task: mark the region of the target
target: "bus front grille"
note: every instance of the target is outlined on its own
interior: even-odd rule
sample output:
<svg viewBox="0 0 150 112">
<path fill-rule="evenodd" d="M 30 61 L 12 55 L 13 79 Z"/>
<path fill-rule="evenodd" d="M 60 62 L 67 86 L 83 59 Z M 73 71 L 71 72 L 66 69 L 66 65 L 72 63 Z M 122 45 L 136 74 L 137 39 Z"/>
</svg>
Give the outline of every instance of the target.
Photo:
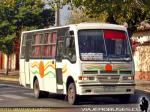
<svg viewBox="0 0 150 112">
<path fill-rule="evenodd" d="M 121 70 L 120 73 L 121 74 L 132 74 L 132 71 L 131 70 L 125 71 Z"/>
<path fill-rule="evenodd" d="M 116 71 L 112 71 L 100 70 L 100 74 L 118 74 L 118 71 L 114 70 Z"/>
<path fill-rule="evenodd" d="M 120 75 L 100 75 L 102 76 L 98 76 L 97 78 L 100 83 L 118 83 L 119 81 Z"/>
<path fill-rule="evenodd" d="M 83 74 L 96 74 L 97 76 L 98 72 L 99 71 L 95 71 L 89 70 L 91 71 L 83 71 Z"/>
</svg>

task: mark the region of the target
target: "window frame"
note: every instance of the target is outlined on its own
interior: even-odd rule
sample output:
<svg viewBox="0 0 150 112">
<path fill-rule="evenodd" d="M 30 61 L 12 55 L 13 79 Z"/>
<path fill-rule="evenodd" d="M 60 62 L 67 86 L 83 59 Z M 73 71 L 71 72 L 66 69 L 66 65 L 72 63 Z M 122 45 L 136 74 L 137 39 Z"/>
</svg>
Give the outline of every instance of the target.
<svg viewBox="0 0 150 112">
<path fill-rule="evenodd" d="M 132 61 L 132 56 L 130 47 L 131 45 L 129 43 L 129 38 L 127 32 L 123 30 L 113 29 L 81 29 L 77 31 L 78 38 L 77 36 L 78 40 L 78 45 L 79 43 L 79 31 L 84 30 L 102 30 L 102 33 L 103 37 L 102 37 L 104 41 L 104 43 L 106 55 L 107 58 L 102 60 L 84 60 L 81 58 L 81 54 L 79 49 L 79 56 L 81 61 L 108 61 L 106 60 L 114 61 L 123 61 L 125 60 L 120 60 L 112 59 L 110 60 L 108 57 L 107 50 L 106 43 L 103 30 L 115 30 L 120 31 L 125 33 L 127 44 L 130 46 L 126 46 L 130 48 L 128 48 L 129 52 L 130 57 L 129 55 L 130 59 L 129 61 Z"/>
</svg>

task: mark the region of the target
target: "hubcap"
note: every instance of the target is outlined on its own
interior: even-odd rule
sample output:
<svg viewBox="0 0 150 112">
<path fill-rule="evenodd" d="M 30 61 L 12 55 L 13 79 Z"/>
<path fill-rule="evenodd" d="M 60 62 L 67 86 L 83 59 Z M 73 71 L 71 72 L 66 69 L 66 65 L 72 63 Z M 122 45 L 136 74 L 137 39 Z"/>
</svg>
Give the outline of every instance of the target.
<svg viewBox="0 0 150 112">
<path fill-rule="evenodd" d="M 39 85 L 36 83 L 35 85 L 34 92 L 37 97 L 39 90 Z"/>
<path fill-rule="evenodd" d="M 73 88 L 70 88 L 68 92 L 68 100 L 72 102 L 73 101 L 75 96 L 75 92 Z"/>
</svg>

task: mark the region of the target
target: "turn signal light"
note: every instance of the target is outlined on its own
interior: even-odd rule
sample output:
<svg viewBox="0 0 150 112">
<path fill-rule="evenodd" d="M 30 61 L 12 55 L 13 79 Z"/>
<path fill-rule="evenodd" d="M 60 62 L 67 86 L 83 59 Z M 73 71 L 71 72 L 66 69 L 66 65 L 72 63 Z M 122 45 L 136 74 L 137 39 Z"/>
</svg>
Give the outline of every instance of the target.
<svg viewBox="0 0 150 112">
<path fill-rule="evenodd" d="M 124 75 L 123 80 L 134 80 L 134 76 L 125 76 Z"/>
<path fill-rule="evenodd" d="M 88 76 L 79 76 L 78 79 L 81 80 L 94 80 L 94 77 Z"/>
</svg>

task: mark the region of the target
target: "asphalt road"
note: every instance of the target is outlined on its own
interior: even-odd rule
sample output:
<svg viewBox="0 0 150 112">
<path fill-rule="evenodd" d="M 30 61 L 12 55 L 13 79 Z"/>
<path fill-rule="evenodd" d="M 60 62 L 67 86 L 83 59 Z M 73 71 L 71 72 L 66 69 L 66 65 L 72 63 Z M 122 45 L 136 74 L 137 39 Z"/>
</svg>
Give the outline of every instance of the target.
<svg viewBox="0 0 150 112">
<path fill-rule="evenodd" d="M 88 109 L 105 109 L 107 112 L 107 110 L 113 108 L 122 109 L 128 109 L 125 111 L 130 111 L 130 109 L 137 112 L 139 109 L 139 101 L 141 97 L 145 96 L 150 102 L 150 93 L 147 93 L 143 91 L 137 90 L 136 90 L 134 95 L 132 95 L 130 102 L 126 103 L 127 104 L 120 103 L 120 101 L 114 98 L 108 97 L 97 96 L 93 97 L 82 97 L 80 98 L 80 102 L 79 104 L 74 106 L 67 103 L 64 99 L 64 95 L 52 94 L 47 98 L 35 99 L 33 95 L 33 91 L 29 89 L 25 88 L 21 86 L 16 83 L 5 81 L 0 81 L 0 107 L 52 107 L 56 108 L 61 107 L 76 107 L 82 111 L 93 111 Z"/>
</svg>

